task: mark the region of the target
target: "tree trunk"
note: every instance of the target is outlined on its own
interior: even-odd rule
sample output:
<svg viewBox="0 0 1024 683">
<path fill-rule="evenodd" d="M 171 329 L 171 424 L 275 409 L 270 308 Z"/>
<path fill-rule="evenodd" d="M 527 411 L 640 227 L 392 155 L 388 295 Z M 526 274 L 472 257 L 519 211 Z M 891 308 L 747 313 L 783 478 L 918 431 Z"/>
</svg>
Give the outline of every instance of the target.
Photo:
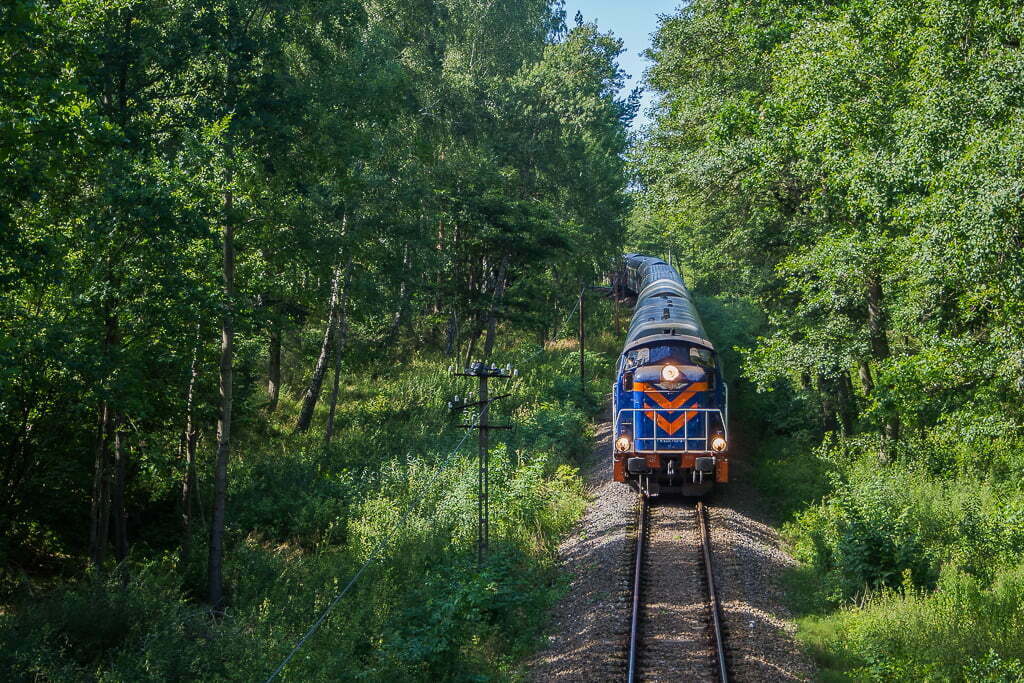
<svg viewBox="0 0 1024 683">
<path fill-rule="evenodd" d="M 340 349 L 336 349 L 334 353 L 333 374 L 333 379 L 331 391 L 329 399 L 329 409 L 325 429 L 324 440 L 326 445 L 330 445 L 333 437 L 336 408 L 339 390 L 341 363 L 340 359 L 341 355 Z"/>
<path fill-rule="evenodd" d="M 886 418 L 885 427 L 885 435 L 887 440 L 892 441 L 897 441 L 900 436 L 900 431 L 901 421 L 898 413 L 892 410 Z"/>
<path fill-rule="evenodd" d="M 9 533 L 16 516 L 17 501 L 21 486 L 30 472 L 35 471 L 39 460 L 29 440 L 31 425 L 30 419 L 34 412 L 33 407 L 40 404 L 34 395 L 22 397 L 22 402 L 19 411 L 21 415 L 17 436 L 0 447 L 0 452 L 9 451 L 9 456 L 5 459 L 0 458 L 0 485 L 2 485 L 3 500 L 0 504 L 0 537 L 6 537 Z"/>
<path fill-rule="evenodd" d="M 339 386 L 342 353 L 348 336 L 347 311 L 347 302 L 351 273 L 352 260 L 350 257 L 345 268 L 345 277 L 339 304 L 340 311 L 337 328 L 334 335 L 333 352 L 334 361 L 333 376 L 333 384 L 329 402 L 329 411 L 325 431 L 325 443 L 329 445 L 332 439 L 334 430 L 334 424 Z"/>
<path fill-rule="evenodd" d="M 112 420 L 108 420 L 107 427 L 107 434 L 105 438 L 104 459 L 104 466 L 99 525 L 100 529 L 99 540 L 100 553 L 99 561 L 101 565 L 105 557 L 109 539 L 111 503 L 112 473 L 112 464 L 110 460 L 110 444 L 112 436 Z"/>
<path fill-rule="evenodd" d="M 869 279 L 867 290 L 868 326 L 869 339 L 873 357 L 879 361 L 886 359 L 890 356 L 890 349 L 887 337 L 885 312 L 882 304 L 883 296 L 881 281 L 876 275 Z M 885 419 L 884 432 L 887 440 L 895 441 L 899 439 L 900 425 L 900 418 L 896 410 L 890 410 Z"/>
<path fill-rule="evenodd" d="M 115 557 L 120 565 L 126 558 L 128 551 L 125 502 L 126 476 L 126 455 L 122 430 L 123 419 L 119 416 L 114 419 L 114 484 L 111 499 L 111 504 L 113 517 Z"/>
<path fill-rule="evenodd" d="M 880 281 L 876 276 L 869 279 L 867 292 L 868 324 L 869 340 L 874 358 L 880 360 L 888 358 L 890 351 L 885 327 L 886 323 L 884 311 L 882 307 L 882 290 Z"/>
<path fill-rule="evenodd" d="M 450 357 L 455 352 L 459 344 L 458 342 L 459 322 L 457 311 L 453 310 L 449 316 L 447 327 L 446 336 L 445 355 Z"/>
<path fill-rule="evenodd" d="M 866 395 L 871 395 L 874 390 L 874 384 L 869 365 L 867 361 L 861 361 L 858 366 L 858 373 Z"/>
<path fill-rule="evenodd" d="M 230 451 L 233 399 L 233 317 L 235 292 L 234 281 L 234 243 L 233 192 L 229 189 L 225 194 L 225 220 L 223 230 L 223 281 L 225 300 L 222 327 L 220 370 L 220 411 L 217 426 L 217 448 L 214 472 L 214 495 L 211 524 L 208 570 L 208 601 L 216 611 L 223 607 L 223 544 L 226 514 L 227 476 L 227 464 Z M 231 187 L 232 177 L 229 170 L 227 186 Z"/>
<path fill-rule="evenodd" d="M 444 220 L 438 222 L 435 245 L 435 248 L 439 262 L 443 263 L 445 260 L 446 233 Z M 442 309 L 440 298 L 441 287 L 439 286 L 434 288 L 434 292 L 429 310 L 434 315 L 438 314 Z M 457 238 L 453 241 L 457 243 Z"/>
<path fill-rule="evenodd" d="M 839 418 L 844 435 L 852 435 L 857 418 L 857 408 L 853 391 L 853 386 L 848 372 L 843 371 L 840 375 L 836 383 Z"/>
<path fill-rule="evenodd" d="M 481 324 L 479 314 L 477 314 L 474 318 L 468 340 L 468 344 L 465 359 L 465 366 L 469 366 L 473 359 L 473 356 L 475 352 L 476 345 L 483 332 L 483 325 Z"/>
<path fill-rule="evenodd" d="M 268 372 L 268 410 L 273 413 L 278 406 L 281 378 L 281 348 L 282 336 L 281 327 L 279 321 L 273 321 L 270 328 L 269 343 Z"/>
<path fill-rule="evenodd" d="M 407 243 L 404 247 L 401 279 L 396 307 L 388 330 L 384 338 L 384 342 L 385 348 L 392 348 L 396 337 L 399 331 L 403 319 L 406 317 L 408 304 L 407 295 L 407 278 L 411 265 L 411 259 L 409 246 Z"/>
<path fill-rule="evenodd" d="M 836 431 L 838 425 L 836 418 L 837 412 L 833 380 L 829 379 L 819 374 L 817 383 L 820 400 L 822 427 L 824 432 Z"/>
<path fill-rule="evenodd" d="M 579 358 L 579 368 L 580 386 L 581 392 L 585 395 L 586 391 L 585 376 L 585 296 L 585 288 L 581 285 L 578 301 L 578 336 Z"/>
<path fill-rule="evenodd" d="M 504 256 L 502 260 L 495 276 L 492 301 L 488 315 L 487 328 L 487 333 L 484 346 L 484 356 L 485 360 L 490 359 L 494 346 L 496 333 L 497 315 L 497 308 L 503 297 L 506 285 L 506 278 L 508 263 L 508 256 Z"/>
<path fill-rule="evenodd" d="M 104 401 L 101 406 L 99 412 L 97 439 L 94 462 L 94 474 L 90 518 L 90 556 L 92 564 L 97 567 L 102 566 L 105 557 L 108 529 L 107 523 L 109 502 L 107 457 L 110 411 L 108 402 Z"/>
<path fill-rule="evenodd" d="M 337 324 L 339 295 L 341 275 L 341 266 L 336 266 L 332 274 L 331 291 L 328 310 L 328 321 L 321 346 L 320 352 L 313 373 L 303 397 L 303 402 L 296 428 L 296 432 L 305 432 L 310 425 L 315 407 L 319 397 L 327 367 L 334 334 Z"/>
<path fill-rule="evenodd" d="M 186 565 L 190 557 L 192 532 L 191 531 L 192 509 L 191 495 L 195 485 L 195 457 L 197 433 L 193 421 L 194 394 L 198 373 L 199 334 L 197 330 L 196 344 L 193 350 L 189 381 L 185 399 L 185 422 L 180 441 L 179 452 L 184 461 L 180 503 L 181 507 L 181 522 L 182 526 L 181 553 L 182 565 Z"/>
<path fill-rule="evenodd" d="M 617 279 L 613 281 L 612 293 L 614 329 L 617 338 L 621 337 L 623 333 L 622 328 L 622 324 Z"/>
<path fill-rule="evenodd" d="M 93 498 L 91 508 L 90 554 L 94 566 L 100 567 L 104 562 L 109 535 L 109 523 L 111 482 L 110 445 L 114 418 L 109 401 L 105 399 L 100 410 L 99 427 L 94 468 Z M 116 303 L 108 298 L 103 304 L 104 328 L 101 356 L 105 362 L 109 362 L 113 349 L 119 342 L 119 328 L 118 319 L 115 313 Z M 106 282 L 112 291 L 117 291 L 118 284 L 108 262 Z"/>
</svg>

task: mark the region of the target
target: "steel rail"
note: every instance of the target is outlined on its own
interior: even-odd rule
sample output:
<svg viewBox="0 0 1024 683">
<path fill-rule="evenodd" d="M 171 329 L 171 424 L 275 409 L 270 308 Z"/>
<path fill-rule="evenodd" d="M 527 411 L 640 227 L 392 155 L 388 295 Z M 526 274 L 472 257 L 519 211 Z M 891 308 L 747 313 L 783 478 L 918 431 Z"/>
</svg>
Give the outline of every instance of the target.
<svg viewBox="0 0 1024 683">
<path fill-rule="evenodd" d="M 645 534 L 647 503 L 646 495 L 640 494 L 638 526 L 636 545 L 632 609 L 628 661 L 628 673 L 627 677 L 628 683 L 634 683 L 636 678 L 637 662 L 638 631 L 640 611 L 641 578 L 642 572 L 643 548 L 645 541 Z"/>
<path fill-rule="evenodd" d="M 719 679 L 721 683 L 728 683 L 728 677 L 725 654 L 724 641 L 721 630 L 720 605 L 715 587 L 711 560 L 709 532 L 703 502 L 698 501 L 696 505 L 696 512 L 700 533 L 711 611 L 713 632 L 719 671 Z"/>
</svg>

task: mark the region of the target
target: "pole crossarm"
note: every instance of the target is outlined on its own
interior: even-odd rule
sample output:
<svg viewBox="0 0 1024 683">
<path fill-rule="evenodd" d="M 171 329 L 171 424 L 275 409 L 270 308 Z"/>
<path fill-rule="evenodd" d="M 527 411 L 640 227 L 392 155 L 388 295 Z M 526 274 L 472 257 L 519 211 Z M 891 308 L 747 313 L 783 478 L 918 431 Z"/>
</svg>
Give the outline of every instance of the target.
<svg viewBox="0 0 1024 683">
<path fill-rule="evenodd" d="M 484 405 L 483 400 L 470 403 L 462 403 L 450 402 L 449 406 L 452 411 L 462 410 L 477 406 Z M 489 401 L 494 401 L 508 397 L 509 397 L 513 394 L 510 393 L 492 397 Z"/>
<path fill-rule="evenodd" d="M 508 379 L 517 376 L 518 372 L 509 366 L 501 368 L 489 363 L 478 361 L 472 363 L 461 372 L 455 372 L 454 368 L 450 368 L 454 376 L 475 377 L 479 380 L 479 401 L 465 403 L 457 397 L 447 404 L 452 411 L 462 411 L 474 407 L 481 407 L 479 419 L 475 424 L 460 424 L 459 427 L 469 430 L 474 429 L 478 430 L 478 534 L 477 538 L 478 564 L 482 566 L 489 542 L 489 442 L 488 435 L 491 430 L 505 430 L 512 429 L 512 425 L 494 425 L 488 423 L 488 419 L 490 404 L 497 400 L 511 396 L 511 393 L 489 397 L 488 379 Z"/>
</svg>

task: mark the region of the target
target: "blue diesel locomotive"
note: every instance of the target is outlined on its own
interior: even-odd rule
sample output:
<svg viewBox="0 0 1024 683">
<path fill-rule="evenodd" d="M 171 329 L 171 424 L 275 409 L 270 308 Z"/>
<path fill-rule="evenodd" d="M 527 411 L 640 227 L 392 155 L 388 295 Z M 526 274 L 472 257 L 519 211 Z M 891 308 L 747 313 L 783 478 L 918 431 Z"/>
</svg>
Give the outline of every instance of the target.
<svg viewBox="0 0 1024 683">
<path fill-rule="evenodd" d="M 705 332 L 689 292 L 677 271 L 662 259 L 630 253 L 624 257 L 624 271 L 618 275 L 618 287 L 637 298 L 634 313 L 618 365 L 613 393 L 613 479 L 631 484 L 648 497 L 667 491 L 693 496 L 706 494 L 717 483 L 728 482 L 728 394 L 714 347 Z"/>
</svg>

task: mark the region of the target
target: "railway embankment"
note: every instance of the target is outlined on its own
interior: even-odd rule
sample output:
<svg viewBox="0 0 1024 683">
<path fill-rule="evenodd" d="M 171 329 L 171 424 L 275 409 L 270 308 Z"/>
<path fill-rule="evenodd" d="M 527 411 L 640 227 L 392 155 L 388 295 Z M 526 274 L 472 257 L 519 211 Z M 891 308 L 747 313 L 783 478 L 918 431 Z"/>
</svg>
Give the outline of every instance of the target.
<svg viewBox="0 0 1024 683">
<path fill-rule="evenodd" d="M 598 439 L 592 453 L 581 466 L 589 501 L 586 511 L 573 531 L 560 545 L 559 557 L 568 582 L 567 591 L 552 612 L 543 649 L 527 662 L 531 681 L 623 680 L 626 676 L 636 527 L 636 494 L 627 486 L 611 481 L 608 465 L 610 426 L 606 417 L 597 426 Z M 709 521 L 716 586 L 719 593 L 730 675 L 736 681 L 811 680 L 814 667 L 795 640 L 795 628 L 779 585 L 783 573 L 796 562 L 783 550 L 780 537 L 763 512 L 742 457 L 736 457 L 733 482 L 710 498 Z M 670 652 L 640 653 L 659 665 L 645 673 L 641 680 L 704 680 L 714 680 L 714 666 L 703 666 L 707 637 L 699 589 L 685 590 L 686 585 L 699 586 L 700 576 L 683 576 L 688 570 L 697 574 L 697 563 L 670 558 L 677 545 L 679 557 L 694 555 L 690 546 L 683 547 L 683 535 L 668 528 L 655 539 L 660 560 L 658 573 L 645 577 L 647 597 L 657 597 L 657 604 L 645 605 L 660 635 L 652 641 L 657 649 L 675 642 L 681 648 L 675 663 Z M 685 652 L 694 655 L 688 665 Z"/>
<path fill-rule="evenodd" d="M 733 478 L 728 486 L 720 488 L 713 497 L 709 512 L 711 550 L 714 560 L 715 581 L 719 594 L 731 676 L 736 681 L 792 681 L 811 680 L 814 671 L 812 662 L 797 642 L 792 614 L 787 608 L 780 578 L 797 563 L 784 549 L 779 533 L 769 520 L 756 489 L 750 482 L 750 468 L 741 456 L 733 459 Z"/>
<path fill-rule="evenodd" d="M 632 490 L 610 479 L 607 457 L 611 446 L 610 408 L 596 427 L 595 448 L 580 466 L 589 501 L 585 513 L 570 535 L 560 543 L 558 554 L 569 583 L 565 594 L 552 612 L 545 645 L 527 664 L 531 680 L 543 681 L 616 680 L 622 677 L 625 665 L 624 648 L 628 627 L 630 577 L 628 567 L 632 552 L 636 500 Z"/>
</svg>

